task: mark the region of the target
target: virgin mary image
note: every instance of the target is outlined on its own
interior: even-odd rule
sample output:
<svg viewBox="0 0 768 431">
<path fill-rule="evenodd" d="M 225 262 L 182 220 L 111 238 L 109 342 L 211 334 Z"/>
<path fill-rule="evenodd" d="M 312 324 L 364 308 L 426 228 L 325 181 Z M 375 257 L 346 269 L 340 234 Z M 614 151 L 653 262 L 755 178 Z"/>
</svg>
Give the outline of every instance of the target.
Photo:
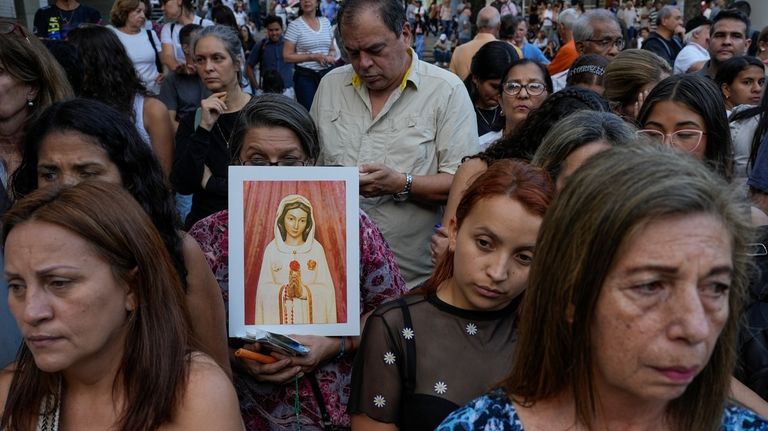
<svg viewBox="0 0 768 431">
<path fill-rule="evenodd" d="M 294 194 L 283 197 L 277 209 L 274 230 L 274 238 L 265 248 L 257 287 L 255 305 L 255 324 L 300 324 L 337 323 L 335 292 L 329 268 L 323 246 L 315 238 L 316 228 L 312 204 L 303 196 Z"/>
</svg>

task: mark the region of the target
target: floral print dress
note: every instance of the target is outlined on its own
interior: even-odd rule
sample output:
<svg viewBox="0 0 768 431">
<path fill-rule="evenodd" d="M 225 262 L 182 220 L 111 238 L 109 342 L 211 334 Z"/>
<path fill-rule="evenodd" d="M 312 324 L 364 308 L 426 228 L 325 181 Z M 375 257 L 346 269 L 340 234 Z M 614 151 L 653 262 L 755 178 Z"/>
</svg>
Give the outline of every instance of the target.
<svg viewBox="0 0 768 431">
<path fill-rule="evenodd" d="M 524 431 L 523 425 L 514 407 L 506 393 L 501 389 L 497 389 L 489 393 L 475 399 L 460 409 L 455 411 L 443 421 L 436 431 Z M 721 431 L 768 431 L 768 422 L 752 411 L 740 406 L 731 405 L 726 408 L 723 415 Z"/>
</svg>

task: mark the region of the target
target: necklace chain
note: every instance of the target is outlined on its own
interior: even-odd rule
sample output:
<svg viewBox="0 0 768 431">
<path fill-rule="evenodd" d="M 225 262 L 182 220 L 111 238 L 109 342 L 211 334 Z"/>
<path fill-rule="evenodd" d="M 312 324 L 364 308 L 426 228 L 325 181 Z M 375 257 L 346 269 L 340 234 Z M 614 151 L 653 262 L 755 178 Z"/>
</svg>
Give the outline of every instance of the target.
<svg viewBox="0 0 768 431">
<path fill-rule="evenodd" d="M 221 137 L 224 141 L 226 145 L 226 147 L 229 151 L 230 146 L 229 139 L 228 141 L 220 126 L 218 121 L 217 120 L 216 125 L 217 129 Z"/>
<path fill-rule="evenodd" d="M 480 116 L 480 117 L 483 121 L 488 127 L 489 128 L 493 128 L 493 124 L 495 123 L 499 111 L 498 107 L 493 109 L 493 116 L 491 121 L 489 122 L 486 118 L 484 114 L 482 109 L 478 107 L 475 107 L 476 111 Z"/>
<path fill-rule="evenodd" d="M 58 14 L 61 21 L 61 26 L 63 27 L 71 22 L 74 17 L 75 11 L 76 9 L 65 11 L 57 7 L 58 11 Z M 69 16 L 65 19 L 64 12 L 67 12 Z"/>
</svg>

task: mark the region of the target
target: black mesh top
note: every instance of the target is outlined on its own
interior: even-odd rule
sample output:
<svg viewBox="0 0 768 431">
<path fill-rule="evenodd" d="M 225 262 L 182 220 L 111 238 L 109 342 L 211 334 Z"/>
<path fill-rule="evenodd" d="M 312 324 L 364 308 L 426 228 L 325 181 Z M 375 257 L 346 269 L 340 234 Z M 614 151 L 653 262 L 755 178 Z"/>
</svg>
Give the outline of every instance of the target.
<svg viewBox="0 0 768 431">
<path fill-rule="evenodd" d="M 367 320 L 353 370 L 351 394 L 348 407 L 349 414 L 365 414 L 378 421 L 397 424 L 400 430 L 432 430 L 450 413 L 474 398 L 484 393 L 504 379 L 511 369 L 512 356 L 516 340 L 515 321 L 519 298 L 503 309 L 496 311 L 468 311 L 451 306 L 432 295 L 428 297 L 415 295 L 381 305 Z"/>
</svg>

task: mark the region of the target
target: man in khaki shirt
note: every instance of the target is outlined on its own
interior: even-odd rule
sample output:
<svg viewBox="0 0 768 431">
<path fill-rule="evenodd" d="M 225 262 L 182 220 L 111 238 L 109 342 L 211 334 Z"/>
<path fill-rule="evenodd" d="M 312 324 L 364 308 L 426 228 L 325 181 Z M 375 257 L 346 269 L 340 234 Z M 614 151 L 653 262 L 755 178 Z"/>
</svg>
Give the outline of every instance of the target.
<svg viewBox="0 0 768 431">
<path fill-rule="evenodd" d="M 499 30 L 500 22 L 500 16 L 498 10 L 491 6 L 486 6 L 479 11 L 476 22 L 478 30 L 477 34 L 474 39 L 455 48 L 450 64 L 449 70 L 457 75 L 462 81 L 469 75 L 472 58 L 481 47 L 487 43 L 495 40 Z M 522 53 L 518 52 L 520 58 L 522 58 Z"/>
<path fill-rule="evenodd" d="M 320 83 L 311 111 L 319 130 L 321 145 L 319 163 L 326 165 L 359 166 L 361 207 L 375 220 L 392 248 L 409 287 L 414 287 L 427 279 L 431 272 L 430 239 L 435 224 L 439 223 L 454 173 L 463 157 L 479 151 L 475 118 L 471 101 L 463 84 L 455 75 L 418 59 L 410 48 L 411 34 L 401 3 L 397 0 L 344 0 L 339 13 L 339 28 L 342 38 L 342 46 L 350 64 L 331 71 Z"/>
</svg>

